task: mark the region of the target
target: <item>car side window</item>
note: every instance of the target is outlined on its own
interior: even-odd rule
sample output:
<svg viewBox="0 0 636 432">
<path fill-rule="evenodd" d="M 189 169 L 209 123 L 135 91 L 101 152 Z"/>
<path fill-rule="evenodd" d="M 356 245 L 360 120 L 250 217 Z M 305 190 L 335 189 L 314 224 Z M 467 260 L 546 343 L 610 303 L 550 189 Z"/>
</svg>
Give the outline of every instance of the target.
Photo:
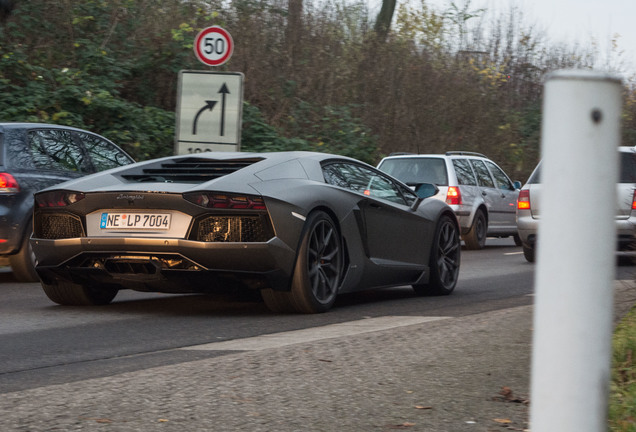
<svg viewBox="0 0 636 432">
<path fill-rule="evenodd" d="M 397 184 L 375 171 L 359 165 L 341 162 L 339 163 L 330 163 L 323 166 L 323 173 L 326 183 L 345 188 L 370 197 L 382 199 L 404 205 L 407 205 L 407 201 L 402 194 Z"/>
<path fill-rule="evenodd" d="M 488 166 L 496 182 L 499 189 L 506 190 L 514 190 L 514 187 L 512 183 L 505 173 L 496 165 L 488 160 L 486 163 Z"/>
<path fill-rule="evenodd" d="M 620 160 L 620 183 L 636 183 L 636 154 L 629 152 L 619 152 Z"/>
<path fill-rule="evenodd" d="M 85 159 L 84 153 L 82 149 L 73 139 L 72 133 L 70 131 L 58 129 L 42 129 L 28 132 L 28 149 L 35 167 L 44 170 L 58 170 L 82 173 L 86 173 L 90 171 Z"/>
<path fill-rule="evenodd" d="M 112 143 L 94 135 L 81 132 L 76 134 L 86 149 L 95 169 L 101 171 L 121 166 L 126 165 L 132 162 L 128 155 L 127 155 L 113 144 Z"/>
<path fill-rule="evenodd" d="M 473 171 L 467 159 L 453 159 L 452 162 L 454 166 L 459 185 L 469 185 L 476 186 L 477 184 Z"/>
<path fill-rule="evenodd" d="M 485 163 L 483 161 L 472 159 L 471 162 L 474 168 L 477 177 L 478 185 L 481 186 L 493 188 L 495 187 L 494 183 Z"/>
</svg>

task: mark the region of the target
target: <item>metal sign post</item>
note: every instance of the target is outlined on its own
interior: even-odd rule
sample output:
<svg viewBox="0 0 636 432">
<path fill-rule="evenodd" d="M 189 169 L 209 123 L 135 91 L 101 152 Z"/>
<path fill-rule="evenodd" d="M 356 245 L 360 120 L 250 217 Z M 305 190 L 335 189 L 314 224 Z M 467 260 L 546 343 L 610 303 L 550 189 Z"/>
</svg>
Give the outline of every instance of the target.
<svg viewBox="0 0 636 432">
<path fill-rule="evenodd" d="M 240 141 L 242 124 L 243 90 L 244 77 L 242 73 L 231 72 L 189 71 L 184 70 L 179 72 L 176 119 L 175 154 L 192 154 L 211 151 L 240 151 Z M 198 33 L 194 41 L 194 53 L 201 62 L 208 66 L 219 66 L 228 61 L 233 52 L 234 44 L 231 35 L 224 29 L 218 26 L 211 26 Z"/>
<path fill-rule="evenodd" d="M 538 235 L 531 389 L 531 431 L 536 432 L 578 432 L 607 430 L 607 410 L 610 374 L 616 231 L 614 218 L 618 175 L 618 147 L 620 142 L 621 82 L 616 76 L 588 71 L 559 71 L 549 75 L 545 83 L 542 132 L 542 217 Z"/>
</svg>

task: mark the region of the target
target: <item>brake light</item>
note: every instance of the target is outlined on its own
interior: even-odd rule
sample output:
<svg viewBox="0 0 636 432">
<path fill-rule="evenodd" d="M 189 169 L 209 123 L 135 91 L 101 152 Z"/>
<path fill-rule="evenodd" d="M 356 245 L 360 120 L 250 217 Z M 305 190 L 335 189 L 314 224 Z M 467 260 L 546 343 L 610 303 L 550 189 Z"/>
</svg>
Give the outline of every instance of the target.
<svg viewBox="0 0 636 432">
<path fill-rule="evenodd" d="M 206 208 L 230 209 L 266 210 L 266 206 L 262 197 L 216 193 L 210 192 L 203 192 L 199 193 L 192 193 L 184 195 L 185 199 L 193 203 Z"/>
<path fill-rule="evenodd" d="M 81 193 L 68 191 L 52 191 L 36 194 L 35 197 L 35 204 L 37 208 L 52 207 L 64 207 L 75 203 L 85 198 L 85 194 Z"/>
<path fill-rule="evenodd" d="M 530 198 L 530 191 L 526 189 L 524 189 L 519 192 L 517 203 L 517 209 L 522 210 L 529 210 L 531 209 Z"/>
<path fill-rule="evenodd" d="M 632 210 L 636 210 L 636 190 L 635 190 L 633 195 L 632 204 Z"/>
<path fill-rule="evenodd" d="M 0 173 L 0 193 L 16 193 L 20 191 L 18 183 L 12 175 L 8 173 Z"/>
<path fill-rule="evenodd" d="M 447 204 L 452 205 L 461 205 L 462 202 L 461 197 L 461 193 L 459 187 L 455 186 L 449 186 L 447 193 L 446 202 Z"/>
</svg>

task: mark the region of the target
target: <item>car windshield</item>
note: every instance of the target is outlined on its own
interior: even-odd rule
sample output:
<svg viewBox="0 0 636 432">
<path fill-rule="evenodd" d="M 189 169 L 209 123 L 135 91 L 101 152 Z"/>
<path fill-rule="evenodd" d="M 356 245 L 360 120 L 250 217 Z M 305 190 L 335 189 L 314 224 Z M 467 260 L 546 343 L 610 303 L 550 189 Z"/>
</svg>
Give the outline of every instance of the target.
<svg viewBox="0 0 636 432">
<path fill-rule="evenodd" d="M 431 183 L 440 186 L 444 186 L 448 185 L 448 179 L 446 169 L 445 160 L 440 158 L 397 158 L 385 160 L 380 166 L 380 169 L 407 184 L 412 185 L 422 183 Z"/>
</svg>

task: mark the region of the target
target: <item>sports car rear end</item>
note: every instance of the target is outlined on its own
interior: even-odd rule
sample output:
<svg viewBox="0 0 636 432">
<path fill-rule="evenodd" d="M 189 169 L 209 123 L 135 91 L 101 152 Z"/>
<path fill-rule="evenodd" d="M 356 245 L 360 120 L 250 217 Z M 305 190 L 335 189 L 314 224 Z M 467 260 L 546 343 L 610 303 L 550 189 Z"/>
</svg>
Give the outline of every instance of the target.
<svg viewBox="0 0 636 432">
<path fill-rule="evenodd" d="M 56 278 L 80 284 L 95 283 L 147 291 L 160 290 L 166 292 L 203 292 L 213 289 L 219 279 L 238 279 L 255 286 L 284 284 L 288 278 L 295 252 L 275 237 L 264 198 L 256 196 L 218 193 L 102 192 L 84 194 L 68 191 L 55 191 L 37 195 L 34 223 L 34 249 L 38 258 L 38 273 L 44 282 L 52 283 Z"/>
</svg>

